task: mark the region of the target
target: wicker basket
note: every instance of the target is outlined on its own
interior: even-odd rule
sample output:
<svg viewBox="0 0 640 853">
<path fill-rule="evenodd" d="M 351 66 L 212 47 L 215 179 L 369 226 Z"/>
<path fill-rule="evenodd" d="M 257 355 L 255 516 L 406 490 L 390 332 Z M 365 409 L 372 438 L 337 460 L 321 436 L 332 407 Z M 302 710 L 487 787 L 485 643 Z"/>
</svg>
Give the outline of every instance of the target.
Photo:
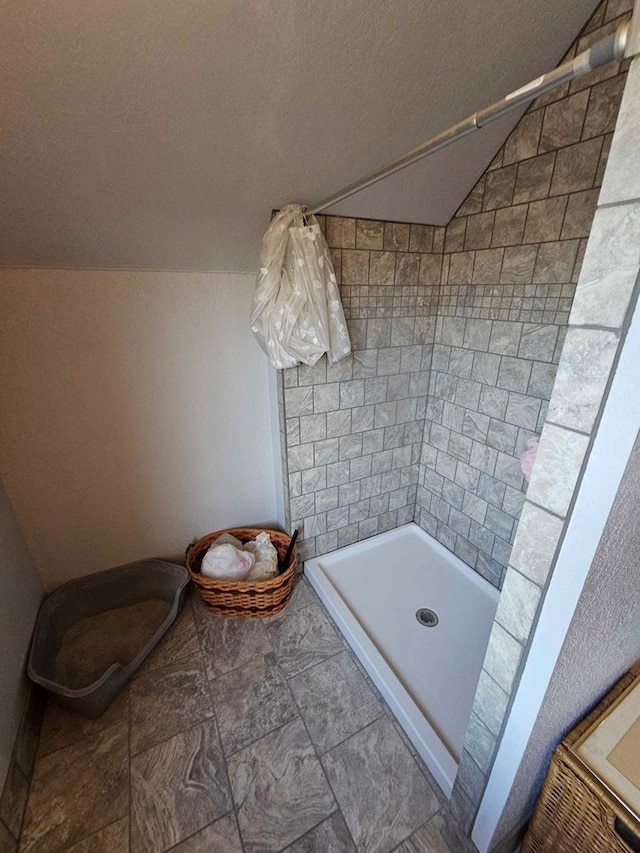
<svg viewBox="0 0 640 853">
<path fill-rule="evenodd" d="M 191 577 L 208 609 L 215 613 L 229 616 L 252 617 L 265 617 L 273 615 L 283 609 L 291 596 L 293 589 L 298 558 L 295 546 L 285 571 L 270 579 L 263 581 L 228 581 L 203 576 L 200 570 L 203 557 L 213 542 L 224 533 L 230 533 L 242 542 L 252 541 L 261 532 L 268 532 L 281 562 L 285 557 L 291 540 L 288 535 L 274 530 L 266 530 L 251 528 L 232 528 L 215 532 L 202 538 L 187 550 L 187 568 Z"/>
<path fill-rule="evenodd" d="M 627 853 L 640 850 L 640 826 L 576 758 L 569 749 L 634 680 L 635 675 L 631 671 L 623 677 L 603 700 L 562 742 L 554 752 L 549 769 L 522 847 L 522 853 Z"/>
</svg>

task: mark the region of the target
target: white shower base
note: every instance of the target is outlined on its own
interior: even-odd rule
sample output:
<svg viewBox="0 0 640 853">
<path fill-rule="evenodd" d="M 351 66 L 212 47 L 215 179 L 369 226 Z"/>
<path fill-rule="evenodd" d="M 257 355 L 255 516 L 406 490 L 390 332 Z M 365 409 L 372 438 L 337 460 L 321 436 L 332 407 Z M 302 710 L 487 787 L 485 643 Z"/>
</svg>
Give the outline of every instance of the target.
<svg viewBox="0 0 640 853">
<path fill-rule="evenodd" d="M 495 588 L 415 524 L 412 523 L 306 562 L 305 573 L 445 794 L 451 794 L 477 684 L 499 596 Z M 423 627 L 416 618 L 417 608 L 430 608 L 440 616 L 436 627 Z"/>
</svg>

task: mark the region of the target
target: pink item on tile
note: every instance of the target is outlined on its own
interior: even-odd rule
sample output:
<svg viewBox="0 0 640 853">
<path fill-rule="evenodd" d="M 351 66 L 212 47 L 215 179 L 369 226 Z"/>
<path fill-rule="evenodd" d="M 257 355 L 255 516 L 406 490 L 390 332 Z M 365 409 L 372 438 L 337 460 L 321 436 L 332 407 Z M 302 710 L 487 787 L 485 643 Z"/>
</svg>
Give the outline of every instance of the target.
<svg viewBox="0 0 640 853">
<path fill-rule="evenodd" d="M 535 436 L 528 440 L 527 445 L 528 449 L 522 455 L 520 460 L 522 472 L 528 482 L 530 481 L 532 472 L 535 462 L 539 444 L 539 437 Z"/>
</svg>

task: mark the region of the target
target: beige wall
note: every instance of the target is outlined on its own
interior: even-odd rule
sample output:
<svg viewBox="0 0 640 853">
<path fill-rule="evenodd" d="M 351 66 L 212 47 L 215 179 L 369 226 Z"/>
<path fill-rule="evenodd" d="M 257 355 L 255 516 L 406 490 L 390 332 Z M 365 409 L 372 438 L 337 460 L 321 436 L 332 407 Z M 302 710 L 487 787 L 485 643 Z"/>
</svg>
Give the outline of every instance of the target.
<svg viewBox="0 0 640 853">
<path fill-rule="evenodd" d="M 0 471 L 44 584 L 49 590 L 67 579 L 152 554 L 180 558 L 189 539 L 226 525 L 273 521 L 277 513 L 267 384 L 267 362 L 247 328 L 254 279 L 253 275 L 110 271 L 10 270 L 0 270 Z"/>
<path fill-rule="evenodd" d="M 26 680 L 24 676 L 24 666 L 35 618 L 42 596 L 42 587 L 38 578 L 30 555 L 4 488 L 0 480 L 0 581 L 2 592 L 0 599 L 0 790 L 5 778 L 18 727 L 26 693 Z"/>
</svg>

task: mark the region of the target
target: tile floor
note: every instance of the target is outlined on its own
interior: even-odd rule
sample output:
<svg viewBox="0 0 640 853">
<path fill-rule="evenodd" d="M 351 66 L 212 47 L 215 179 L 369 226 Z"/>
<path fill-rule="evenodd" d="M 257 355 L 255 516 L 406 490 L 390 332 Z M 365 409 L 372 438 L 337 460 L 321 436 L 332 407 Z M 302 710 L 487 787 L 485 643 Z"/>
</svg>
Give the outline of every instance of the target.
<svg viewBox="0 0 640 853">
<path fill-rule="evenodd" d="M 196 594 L 190 593 L 180 618 L 126 690 L 99 720 L 83 720 L 51 704 L 47 707 L 21 836 L 21 853 L 119 853 L 130 849 L 134 853 L 219 853 L 287 850 L 296 853 L 363 851 L 410 853 L 449 853 L 439 831 L 444 800 L 307 582 L 300 578 L 287 609 L 269 620 L 224 619 L 207 613 Z"/>
</svg>

